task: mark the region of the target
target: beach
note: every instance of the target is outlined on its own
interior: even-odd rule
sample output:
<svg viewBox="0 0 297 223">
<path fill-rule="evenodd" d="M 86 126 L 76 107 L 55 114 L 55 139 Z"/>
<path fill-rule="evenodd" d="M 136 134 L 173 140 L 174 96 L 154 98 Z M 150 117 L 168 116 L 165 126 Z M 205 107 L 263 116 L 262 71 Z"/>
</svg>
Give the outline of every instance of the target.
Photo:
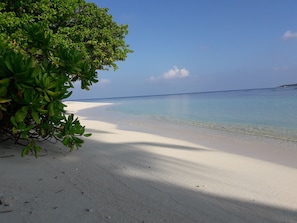
<svg viewBox="0 0 297 223">
<path fill-rule="evenodd" d="M 20 158 L 20 147 L 8 142 L 0 143 L 0 222 L 133 222 L 147 223 L 168 222 L 287 222 L 297 222 L 297 147 L 271 141 L 262 141 L 255 138 L 242 138 L 223 134 L 211 133 L 201 130 L 201 135 L 194 140 L 183 136 L 179 129 L 171 132 L 170 126 L 158 127 L 152 121 L 149 132 L 141 131 L 132 125 L 126 129 L 122 128 L 113 121 L 101 121 L 99 114 L 97 119 L 83 116 L 78 117 L 82 124 L 86 126 L 86 131 L 93 134 L 91 138 L 86 138 L 82 148 L 71 153 L 59 143 L 54 144 L 47 142 L 42 145 L 47 150 L 41 152 L 38 160 L 32 155 Z M 108 103 L 67 102 L 67 112 L 78 114 L 84 110 L 102 106 L 108 106 Z"/>
</svg>

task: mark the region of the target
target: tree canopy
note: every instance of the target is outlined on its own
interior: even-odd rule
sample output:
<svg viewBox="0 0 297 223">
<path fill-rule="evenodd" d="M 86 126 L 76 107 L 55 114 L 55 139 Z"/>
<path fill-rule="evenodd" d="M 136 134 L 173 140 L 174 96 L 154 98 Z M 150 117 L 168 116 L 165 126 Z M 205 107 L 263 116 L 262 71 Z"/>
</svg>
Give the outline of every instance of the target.
<svg viewBox="0 0 297 223">
<path fill-rule="evenodd" d="M 3 0 L 0 4 L 0 136 L 25 145 L 21 155 L 25 155 L 32 150 L 37 157 L 40 147 L 36 141 L 54 138 L 60 141 L 71 150 L 76 147 L 80 147 L 83 142 L 80 136 L 89 136 L 84 133 L 85 129 L 72 114 L 66 115 L 63 100 L 69 97 L 75 81 L 80 81 L 82 89 L 88 90 L 90 85 L 97 82 L 98 70 L 117 69 L 116 62 L 125 60 L 128 53 L 132 52 L 125 42 L 125 37 L 128 33 L 128 26 L 115 23 L 107 8 L 99 8 L 95 4 L 86 2 L 82 0 Z"/>
</svg>

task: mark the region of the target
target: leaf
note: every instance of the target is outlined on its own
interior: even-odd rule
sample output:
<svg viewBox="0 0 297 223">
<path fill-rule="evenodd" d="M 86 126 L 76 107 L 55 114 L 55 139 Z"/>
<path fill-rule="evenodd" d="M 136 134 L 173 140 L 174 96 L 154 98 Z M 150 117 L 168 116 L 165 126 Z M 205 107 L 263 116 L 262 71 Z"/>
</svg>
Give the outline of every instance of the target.
<svg viewBox="0 0 297 223">
<path fill-rule="evenodd" d="M 34 110 L 32 110 L 31 113 L 31 115 L 34 121 L 38 124 L 40 124 L 40 117 L 38 113 Z"/>
<path fill-rule="evenodd" d="M 28 107 L 26 106 L 24 106 L 18 110 L 15 114 L 15 121 L 18 123 L 23 122 L 25 119 L 28 113 Z"/>
<path fill-rule="evenodd" d="M 17 129 L 18 125 L 16 121 L 14 116 L 13 115 L 10 119 L 11 124 L 15 127 L 16 127 Z"/>
<path fill-rule="evenodd" d="M 10 81 L 9 78 L 3 78 L 5 79 L 1 79 L 0 82 L 0 97 L 2 97 L 6 95 L 7 93 L 7 89 L 9 85 Z"/>
<path fill-rule="evenodd" d="M 4 106 L 0 104 L 0 110 L 4 111 L 7 111 L 7 108 Z M 2 111 L 0 111 L 0 112 L 1 112 Z"/>
<path fill-rule="evenodd" d="M 73 120 L 74 116 L 73 114 L 70 114 L 68 117 L 67 123 L 71 124 Z"/>
<path fill-rule="evenodd" d="M 28 154 L 31 148 L 31 144 L 29 144 L 22 150 L 21 155 L 23 157 Z"/>
<path fill-rule="evenodd" d="M 10 72 L 14 73 L 13 65 L 11 63 L 10 58 L 5 58 L 4 63 Z"/>
<path fill-rule="evenodd" d="M 10 81 L 10 79 L 8 78 L 3 78 L 5 79 L 1 79 L 0 82 L 0 86 L 4 86 L 7 87 L 9 85 Z"/>
<path fill-rule="evenodd" d="M 13 134 L 17 134 L 18 133 L 18 129 L 15 127 L 13 127 L 12 130 Z"/>
<path fill-rule="evenodd" d="M 64 146 L 68 146 L 70 141 L 70 138 L 69 137 L 65 137 L 62 141 L 62 142 Z"/>
<path fill-rule="evenodd" d="M 51 117 L 55 115 L 55 111 L 54 104 L 53 102 L 48 105 L 49 115 Z"/>
<path fill-rule="evenodd" d="M 0 103 L 7 103 L 11 101 L 11 99 L 0 98 Z"/>
<path fill-rule="evenodd" d="M 71 91 L 67 93 L 61 98 L 64 99 L 65 99 L 71 96 L 72 92 L 73 91 Z"/>
<path fill-rule="evenodd" d="M 62 93 L 59 91 L 55 92 L 48 90 L 46 90 L 46 92 L 49 96 L 54 97 L 56 97 L 60 95 Z"/>
<path fill-rule="evenodd" d="M 77 137 L 73 137 L 73 140 L 77 146 L 80 144 L 82 144 L 84 141 L 81 139 Z"/>
<path fill-rule="evenodd" d="M 41 137 L 45 137 L 46 135 L 46 131 L 42 128 L 40 131 L 40 133 Z"/>
<path fill-rule="evenodd" d="M 51 102 L 51 100 L 46 93 L 44 96 L 45 101 L 47 102 Z"/>
<path fill-rule="evenodd" d="M 24 132 L 27 132 L 34 128 L 36 126 L 33 125 L 31 125 L 26 128 L 21 130 Z"/>
<path fill-rule="evenodd" d="M 71 129 L 73 133 L 81 135 L 84 133 L 84 127 L 83 127 L 78 123 L 76 123 L 74 127 Z"/>
<path fill-rule="evenodd" d="M 39 108 L 36 110 L 42 114 L 45 114 L 45 116 L 48 112 L 49 111 L 41 108 Z"/>
<path fill-rule="evenodd" d="M 92 136 L 92 133 L 87 133 L 82 136 L 88 137 Z"/>
<path fill-rule="evenodd" d="M 40 152 L 41 148 L 40 146 L 36 145 L 34 145 L 33 148 L 35 158 L 38 158 L 38 153 Z"/>
</svg>

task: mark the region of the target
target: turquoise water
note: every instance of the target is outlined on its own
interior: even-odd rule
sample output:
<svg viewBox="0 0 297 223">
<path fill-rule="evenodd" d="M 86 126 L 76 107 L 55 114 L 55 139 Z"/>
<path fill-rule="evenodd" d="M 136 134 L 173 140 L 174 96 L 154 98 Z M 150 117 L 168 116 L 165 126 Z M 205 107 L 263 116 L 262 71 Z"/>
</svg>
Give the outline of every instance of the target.
<svg viewBox="0 0 297 223">
<path fill-rule="evenodd" d="M 160 121 L 161 122 L 168 122 L 180 125 L 187 125 L 228 131 L 274 138 L 292 141 L 297 141 L 297 88 L 273 88 L 269 89 L 263 89 L 215 92 L 201 93 L 183 94 L 160 96 L 132 97 L 127 98 L 105 99 L 115 105 L 107 107 L 108 111 L 116 112 L 139 118 L 143 117 Z M 95 101 L 102 102 L 104 100 L 94 99 L 88 101 Z"/>
</svg>

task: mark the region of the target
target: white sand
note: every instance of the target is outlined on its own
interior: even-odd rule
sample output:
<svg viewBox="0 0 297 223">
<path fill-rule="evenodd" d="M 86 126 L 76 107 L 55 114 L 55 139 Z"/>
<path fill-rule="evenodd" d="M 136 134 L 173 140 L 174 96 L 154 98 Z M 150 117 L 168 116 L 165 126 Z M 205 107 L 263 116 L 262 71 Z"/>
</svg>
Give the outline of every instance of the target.
<svg viewBox="0 0 297 223">
<path fill-rule="evenodd" d="M 48 152 L 36 159 L 32 156 L 20 157 L 20 148 L 7 142 L 1 143 L 0 147 L 0 222 L 43 222 L 48 223 L 57 222 L 145 222 L 230 222 L 297 222 L 297 169 L 283 165 L 237 154 L 230 153 L 181 140 L 144 133 L 120 130 L 115 125 L 94 120 L 88 120 L 81 118 L 81 122 L 93 133 L 92 137 L 87 139 L 82 149 L 69 154 L 61 144 L 44 144 Z M 74 112 L 84 108 L 102 105 L 95 103 L 70 102 L 67 109 Z"/>
</svg>

